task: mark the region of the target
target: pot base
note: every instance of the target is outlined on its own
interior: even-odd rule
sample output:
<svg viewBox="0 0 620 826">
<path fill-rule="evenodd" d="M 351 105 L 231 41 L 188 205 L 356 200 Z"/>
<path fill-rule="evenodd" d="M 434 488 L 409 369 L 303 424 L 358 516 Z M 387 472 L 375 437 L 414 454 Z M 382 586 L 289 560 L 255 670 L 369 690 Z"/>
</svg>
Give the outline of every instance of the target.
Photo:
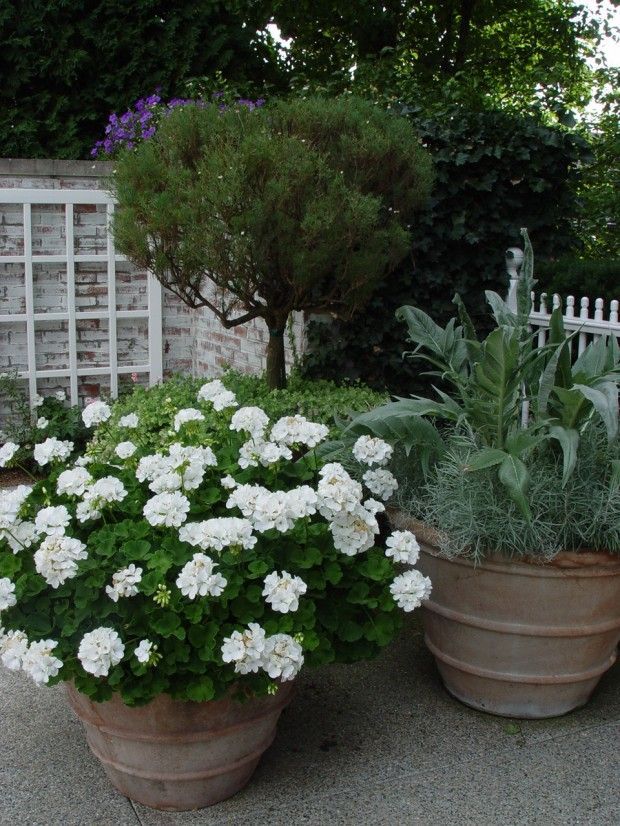
<svg viewBox="0 0 620 826">
<path fill-rule="evenodd" d="M 116 696 L 108 702 L 94 703 L 67 684 L 67 692 L 70 704 L 84 725 L 89 748 L 100 761 L 108 777 L 117 790 L 130 799 L 155 809 L 166 811 L 188 811 L 213 805 L 235 794 L 248 783 L 262 755 L 275 739 L 277 722 L 283 709 L 291 699 L 292 685 L 285 682 L 275 696 L 256 698 L 241 703 L 230 698 L 202 703 L 176 701 L 164 694 L 143 707 L 128 707 Z"/>
</svg>

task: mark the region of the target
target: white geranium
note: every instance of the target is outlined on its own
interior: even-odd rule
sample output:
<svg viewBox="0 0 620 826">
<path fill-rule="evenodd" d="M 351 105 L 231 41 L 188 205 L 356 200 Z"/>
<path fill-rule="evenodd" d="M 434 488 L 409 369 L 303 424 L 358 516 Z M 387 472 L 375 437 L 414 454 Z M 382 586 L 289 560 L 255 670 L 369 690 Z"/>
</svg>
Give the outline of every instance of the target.
<svg viewBox="0 0 620 826">
<path fill-rule="evenodd" d="M 117 602 L 122 597 L 131 597 L 137 595 L 139 591 L 138 586 L 142 578 L 143 569 L 132 563 L 127 567 L 116 571 L 112 576 L 112 585 L 105 588 L 106 594 L 112 601 Z"/>
<path fill-rule="evenodd" d="M 15 525 L 18 521 L 19 512 L 23 503 L 32 490 L 30 486 L 20 485 L 11 490 L 5 489 L 0 490 L 0 528 L 7 529 Z"/>
<path fill-rule="evenodd" d="M 55 398 L 60 402 L 62 402 L 66 401 L 66 395 L 64 390 L 59 390 L 54 393 Z"/>
<path fill-rule="evenodd" d="M 64 471 L 57 478 L 56 490 L 59 495 L 82 496 L 85 492 L 87 488 L 92 482 L 92 477 L 88 471 L 83 467 L 78 466 Z"/>
<path fill-rule="evenodd" d="M 299 606 L 299 597 L 306 593 L 307 589 L 306 583 L 299 576 L 294 576 L 283 570 L 281 574 L 275 571 L 265 577 L 262 594 L 266 599 L 265 601 L 270 604 L 273 610 L 281 613 L 296 612 Z"/>
<path fill-rule="evenodd" d="M 203 551 L 209 549 L 220 551 L 227 547 L 235 546 L 250 549 L 255 546 L 257 539 L 252 532 L 252 525 L 249 520 L 236 517 L 219 517 L 195 523 L 187 523 L 179 529 L 179 539 L 191 545 L 200 547 Z"/>
<path fill-rule="evenodd" d="M 136 478 L 142 483 L 146 481 L 151 481 L 173 469 L 168 457 L 164 457 L 161 453 L 147 455 L 141 458 L 138 463 L 136 470 Z"/>
<path fill-rule="evenodd" d="M 394 449 L 386 442 L 380 438 L 364 435 L 358 438 L 353 447 L 353 454 L 358 461 L 369 466 L 376 465 L 385 465 L 391 457 Z"/>
<path fill-rule="evenodd" d="M 22 669 L 27 674 L 38 684 L 47 684 L 50 678 L 56 676 L 63 665 L 63 661 L 51 654 L 58 645 L 56 641 L 48 639 L 30 643 L 30 644 L 22 659 Z"/>
<path fill-rule="evenodd" d="M 0 539 L 5 539 L 14 553 L 17 553 L 22 550 L 30 547 L 39 539 L 39 533 L 34 523 L 27 521 L 18 521 L 9 528 L 0 528 Z"/>
<path fill-rule="evenodd" d="M 7 669 L 14 671 L 22 669 L 23 659 L 28 649 L 28 640 L 27 636 L 23 631 L 15 630 L 4 632 L 4 629 L 0 628 L 0 661 Z"/>
<path fill-rule="evenodd" d="M 230 475 L 226 475 L 221 478 L 220 482 L 221 486 L 228 490 L 234 489 L 238 484 L 236 480 Z"/>
<path fill-rule="evenodd" d="M 75 467 L 85 467 L 90 464 L 94 461 L 93 457 L 88 455 L 84 455 L 77 458 L 74 464 Z"/>
<path fill-rule="evenodd" d="M 250 434 L 252 438 L 262 442 L 265 430 L 269 422 L 267 414 L 259 407 L 253 406 L 239 408 L 232 416 L 230 425 L 230 429 L 237 432 L 245 431 Z"/>
<path fill-rule="evenodd" d="M 118 444 L 115 449 L 115 453 L 119 458 L 124 459 L 128 459 L 136 452 L 137 448 L 133 442 L 129 441 L 125 441 Z"/>
<path fill-rule="evenodd" d="M 197 397 L 199 401 L 212 403 L 215 411 L 221 411 L 228 407 L 236 407 L 238 403 L 235 396 L 231 391 L 227 390 L 220 380 L 216 379 L 205 384 L 199 390 Z"/>
<path fill-rule="evenodd" d="M 183 479 L 181 475 L 175 471 L 170 471 L 155 477 L 149 485 L 149 489 L 154 493 L 158 494 L 166 492 L 172 492 L 178 490 L 182 487 Z"/>
<path fill-rule="evenodd" d="M 187 409 L 182 409 L 177 412 L 174 418 L 174 429 L 177 433 L 183 425 L 189 422 L 196 421 L 204 421 L 204 416 L 199 409 L 191 408 L 185 408 Z"/>
<path fill-rule="evenodd" d="M 134 413 L 130 413 L 120 418 L 118 424 L 121 427 L 131 429 L 136 429 L 139 425 L 139 417 Z"/>
<path fill-rule="evenodd" d="M 198 596 L 220 596 L 227 584 L 227 580 L 220 574 L 214 572 L 217 565 L 211 558 L 202 553 L 195 553 L 192 558 L 182 569 L 176 581 L 177 586 L 183 595 L 193 600 Z"/>
<path fill-rule="evenodd" d="M 49 425 L 49 421 L 46 417 L 40 416 L 42 417 L 38 417 L 36 424 L 37 429 L 43 430 L 47 428 Z"/>
<path fill-rule="evenodd" d="M 362 499 L 362 485 L 352 478 L 340 463 L 328 463 L 319 472 L 320 479 L 317 488 L 319 513 L 328 519 L 342 511 L 352 512 L 358 507 Z"/>
<path fill-rule="evenodd" d="M 19 444 L 11 441 L 7 441 L 0 449 L 0 468 L 5 467 L 13 458 L 19 449 Z"/>
<path fill-rule="evenodd" d="M 50 535 L 45 538 L 34 555 L 35 569 L 46 581 L 52 588 L 56 589 L 68 579 L 74 578 L 78 571 L 77 561 L 86 559 L 88 555 L 85 545 L 77 539 L 66 536 L 56 535 Z"/>
<path fill-rule="evenodd" d="M 41 406 L 44 402 L 44 398 L 43 396 L 39 394 L 35 394 L 34 398 L 32 402 L 32 406 L 33 408 L 37 408 Z"/>
<path fill-rule="evenodd" d="M 412 566 L 416 564 L 419 558 L 420 548 L 415 535 L 409 531 L 395 531 L 387 538 L 385 555 L 393 558 L 395 562 L 404 563 L 408 564 Z"/>
<path fill-rule="evenodd" d="M 0 612 L 9 608 L 10 608 L 16 604 L 15 589 L 14 583 L 7 577 L 2 577 L 0 580 Z"/>
<path fill-rule="evenodd" d="M 409 570 L 395 578 L 390 586 L 390 590 L 399 608 L 406 612 L 410 612 L 419 607 L 430 596 L 432 589 L 432 584 L 430 579 L 417 570 Z"/>
<path fill-rule="evenodd" d="M 373 512 L 359 503 L 354 511 L 341 511 L 333 517 L 329 527 L 334 541 L 335 548 L 348 556 L 352 556 L 370 549 L 374 544 L 374 538 L 379 532 L 379 527 Z"/>
<path fill-rule="evenodd" d="M 230 637 L 224 638 L 221 648 L 222 659 L 226 663 L 235 663 L 235 672 L 241 674 L 256 673 L 262 665 L 262 657 L 265 645 L 265 630 L 257 623 L 250 623 L 243 632 L 234 631 Z"/>
<path fill-rule="evenodd" d="M 82 412 L 82 418 L 86 427 L 90 428 L 106 421 L 110 418 L 111 414 L 110 406 L 101 400 L 95 400 L 86 406 Z"/>
<path fill-rule="evenodd" d="M 157 647 L 150 639 L 143 639 L 135 649 L 134 654 L 138 661 L 143 664 L 148 664 L 152 656 L 157 651 Z"/>
<path fill-rule="evenodd" d="M 302 445 L 312 448 L 321 443 L 329 434 L 329 428 L 322 424 L 311 422 L 301 415 L 294 415 L 281 418 L 273 425 L 270 435 L 271 440 L 280 444 L 291 446 Z"/>
<path fill-rule="evenodd" d="M 101 478 L 89 485 L 85 491 L 83 498 L 85 503 L 92 509 L 98 509 L 104 505 L 114 502 L 122 502 L 127 495 L 127 491 L 121 480 L 114 476 L 109 475 Z"/>
<path fill-rule="evenodd" d="M 286 634 L 276 634 L 266 639 L 262 659 L 262 666 L 272 679 L 279 679 L 283 681 L 292 680 L 300 670 L 304 661 L 303 650 L 300 644 L 292 637 Z"/>
<path fill-rule="evenodd" d="M 398 488 L 398 483 L 396 479 L 389 470 L 382 468 L 370 469 L 364 473 L 363 480 L 367 488 L 374 494 L 387 501 Z"/>
<path fill-rule="evenodd" d="M 38 532 L 48 535 L 63 535 L 68 526 L 71 518 L 68 510 L 63 504 L 59 506 L 52 506 L 40 509 L 35 518 L 35 527 Z"/>
<path fill-rule="evenodd" d="M 107 627 L 99 627 L 84 635 L 80 643 L 77 655 L 85 671 L 97 677 L 107 677 L 111 667 L 116 666 L 123 658 L 125 649 L 120 637 L 114 629 Z"/>
<path fill-rule="evenodd" d="M 276 463 L 282 459 L 292 459 L 292 453 L 288 447 L 271 442 L 264 442 L 251 439 L 242 445 L 239 451 L 238 465 L 243 469 L 250 467 L 258 467 L 259 464 L 265 467 Z"/>
<path fill-rule="evenodd" d="M 76 518 L 81 523 L 91 520 L 93 521 L 101 518 L 101 512 L 91 503 L 87 501 L 80 501 L 76 507 Z"/>
<path fill-rule="evenodd" d="M 66 460 L 70 455 L 74 447 L 74 442 L 66 440 L 64 441 L 59 440 L 55 437 L 49 437 L 43 442 L 35 445 L 33 453 L 35 460 L 41 467 L 56 460 Z"/>
<path fill-rule="evenodd" d="M 146 520 L 154 527 L 180 527 L 186 520 L 190 505 L 189 500 L 182 494 L 179 491 L 159 493 L 147 501 L 143 509 L 143 514 Z"/>
</svg>

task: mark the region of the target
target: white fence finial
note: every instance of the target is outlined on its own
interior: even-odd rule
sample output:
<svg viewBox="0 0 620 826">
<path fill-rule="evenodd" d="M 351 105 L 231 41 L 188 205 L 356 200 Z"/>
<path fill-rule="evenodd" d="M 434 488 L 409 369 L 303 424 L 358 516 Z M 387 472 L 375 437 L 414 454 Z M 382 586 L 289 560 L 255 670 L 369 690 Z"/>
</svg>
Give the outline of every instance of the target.
<svg viewBox="0 0 620 826">
<path fill-rule="evenodd" d="M 519 279 L 519 271 L 522 265 L 524 257 L 523 251 L 520 248 L 514 247 L 507 249 L 505 254 L 506 268 L 509 278 L 509 288 L 507 298 L 507 303 L 510 309 L 515 313 L 517 309 L 517 287 Z"/>
</svg>

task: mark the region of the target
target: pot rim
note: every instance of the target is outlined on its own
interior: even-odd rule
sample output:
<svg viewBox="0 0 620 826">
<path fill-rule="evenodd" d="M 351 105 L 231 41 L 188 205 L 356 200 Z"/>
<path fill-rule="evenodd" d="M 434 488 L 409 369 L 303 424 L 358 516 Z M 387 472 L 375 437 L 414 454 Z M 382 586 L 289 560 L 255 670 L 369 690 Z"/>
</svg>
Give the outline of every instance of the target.
<svg viewBox="0 0 620 826">
<path fill-rule="evenodd" d="M 492 570 L 520 569 L 521 574 L 534 576 L 558 574 L 554 569 L 582 571 L 584 575 L 594 576 L 620 575 L 620 556 L 606 551 L 597 551 L 585 549 L 581 551 L 562 551 L 551 559 L 541 560 L 534 557 L 522 557 L 514 560 L 498 554 L 491 555 L 479 561 L 463 556 L 450 556 L 443 553 L 440 549 L 441 540 L 443 535 L 440 530 L 395 508 L 389 508 L 389 516 L 397 516 L 396 527 L 413 530 L 420 543 L 422 551 L 443 560 L 468 567 L 481 568 Z"/>
</svg>

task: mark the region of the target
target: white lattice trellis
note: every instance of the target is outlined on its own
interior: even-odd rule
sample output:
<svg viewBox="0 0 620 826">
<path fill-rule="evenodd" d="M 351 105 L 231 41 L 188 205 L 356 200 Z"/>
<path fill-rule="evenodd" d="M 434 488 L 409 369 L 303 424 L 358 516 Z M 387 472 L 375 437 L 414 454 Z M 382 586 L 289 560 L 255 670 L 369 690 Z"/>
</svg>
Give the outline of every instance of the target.
<svg viewBox="0 0 620 826">
<path fill-rule="evenodd" d="M 0 314 L 0 324 L 25 324 L 27 347 L 27 369 L 19 372 L 19 376 L 28 380 L 30 400 L 34 402 L 38 379 L 69 378 L 70 404 L 78 404 L 78 377 L 90 377 L 109 376 L 111 396 L 118 396 L 118 374 L 148 373 L 150 385 L 162 380 L 162 288 L 152 274 L 147 276 L 147 309 L 117 309 L 116 288 L 116 264 L 127 259 L 115 252 L 113 236 L 109 228 L 114 212 L 114 201 L 106 192 L 95 190 L 69 190 L 6 188 L 0 190 L 0 204 L 22 205 L 23 213 L 23 253 L 3 255 L 0 251 L 0 264 L 23 264 L 24 270 L 25 312 Z M 32 240 L 32 205 L 62 205 L 64 209 L 65 250 L 62 254 L 34 254 Z M 105 253 L 81 254 L 75 252 L 74 225 L 74 209 L 75 205 L 105 205 L 107 218 Z M 67 299 L 65 311 L 35 311 L 34 292 L 34 267 L 38 264 L 65 264 Z M 66 322 L 68 329 L 68 366 L 64 368 L 45 366 L 37 367 L 35 329 L 36 322 Z M 103 264 L 107 269 L 107 306 L 85 310 L 77 309 L 75 286 L 76 264 Z M 83 320 L 104 320 L 108 326 L 108 357 L 105 363 L 92 366 L 78 366 L 77 323 Z M 146 363 L 118 364 L 117 337 L 117 320 L 146 320 L 148 324 L 148 359 Z"/>
</svg>

